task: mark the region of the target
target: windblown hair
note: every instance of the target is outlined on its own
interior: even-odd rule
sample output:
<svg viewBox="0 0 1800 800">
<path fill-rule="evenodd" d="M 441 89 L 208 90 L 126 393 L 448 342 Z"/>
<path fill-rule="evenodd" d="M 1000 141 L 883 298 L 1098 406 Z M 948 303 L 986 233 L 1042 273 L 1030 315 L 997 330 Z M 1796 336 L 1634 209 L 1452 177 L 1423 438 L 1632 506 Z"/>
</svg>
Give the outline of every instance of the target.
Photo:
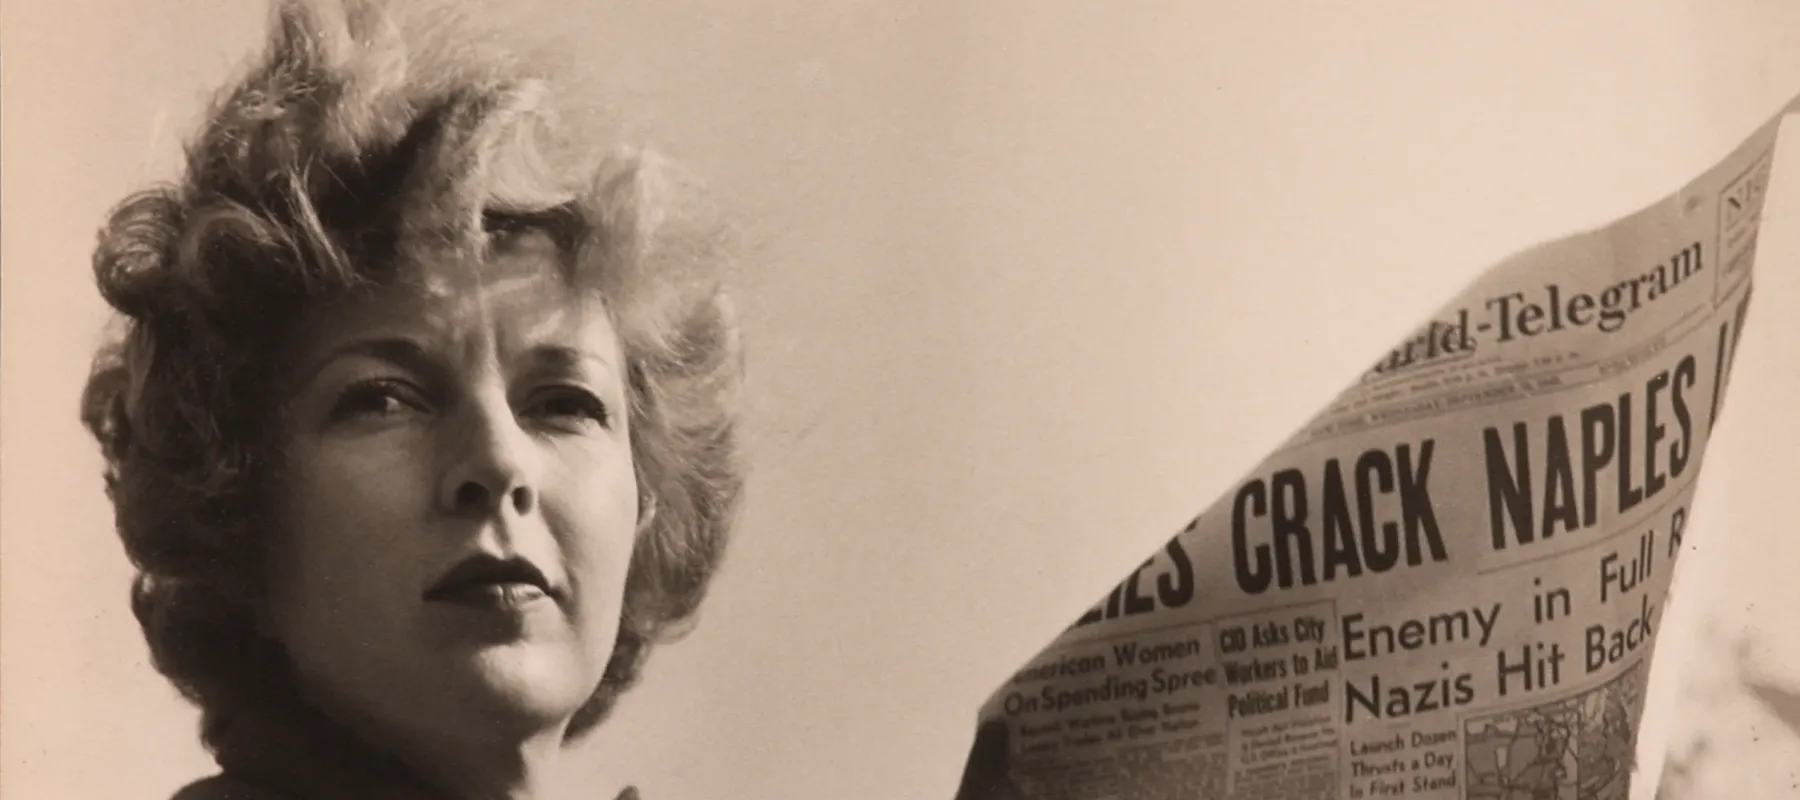
<svg viewBox="0 0 1800 800">
<path fill-rule="evenodd" d="M 248 705 L 294 696 L 293 675 L 279 644 L 258 631 L 269 502 L 283 459 L 273 435 L 279 358 L 303 316 L 323 303 L 394 280 L 402 265 L 432 258 L 479 258 L 498 230 L 540 229 L 562 244 L 574 278 L 598 292 L 624 344 L 641 527 L 628 578 L 620 636 L 600 687 L 571 724 L 571 737 L 592 729 L 634 681 L 652 647 L 686 631 L 722 556 L 742 486 L 734 412 L 742 365 L 735 324 L 723 287 L 726 239 L 667 167 L 642 151 L 600 143 L 594 116 L 552 95 L 546 66 L 497 45 L 444 6 L 403 11 L 403 4 L 280 2 L 267 49 L 214 100 L 179 181 L 141 191 L 117 205 L 101 233 L 92 263 L 100 292 L 123 319 L 116 337 L 99 351 L 82 402 L 82 419 L 102 447 L 118 533 L 137 572 L 130 597 L 158 670 L 202 710 L 202 738 L 210 746 Z"/>
</svg>

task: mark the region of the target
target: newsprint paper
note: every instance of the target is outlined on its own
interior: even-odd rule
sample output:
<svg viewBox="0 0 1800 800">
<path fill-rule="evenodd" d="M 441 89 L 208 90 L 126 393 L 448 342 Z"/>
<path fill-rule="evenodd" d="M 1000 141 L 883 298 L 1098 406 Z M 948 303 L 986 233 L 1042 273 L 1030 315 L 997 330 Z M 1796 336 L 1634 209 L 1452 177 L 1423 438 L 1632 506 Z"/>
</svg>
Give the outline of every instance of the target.
<svg viewBox="0 0 1800 800">
<path fill-rule="evenodd" d="M 1708 437 L 1719 417 L 1734 352 L 1752 295 L 1752 264 L 1780 114 L 1725 160 L 1669 198 L 1607 227 L 1539 246 L 1495 266 L 1369 368 L 1360 379 L 1013 675 L 980 710 L 983 723 L 1007 725 L 1009 782 L 1032 800 L 1171 798 L 1306 800 L 1361 798 L 1625 800 L 1661 608 L 1683 540 Z"/>
</svg>

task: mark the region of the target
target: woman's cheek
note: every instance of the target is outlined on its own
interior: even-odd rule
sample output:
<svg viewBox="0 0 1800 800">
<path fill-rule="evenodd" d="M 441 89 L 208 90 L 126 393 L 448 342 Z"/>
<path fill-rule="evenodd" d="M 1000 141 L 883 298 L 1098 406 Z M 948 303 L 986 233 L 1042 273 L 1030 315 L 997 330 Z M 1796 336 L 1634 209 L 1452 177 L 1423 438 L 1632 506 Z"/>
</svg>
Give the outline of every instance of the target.
<svg viewBox="0 0 1800 800">
<path fill-rule="evenodd" d="M 555 487 L 546 497 L 545 512 L 573 581 L 581 588 L 583 614 L 616 619 L 623 604 L 625 584 L 636 541 L 637 519 L 635 480 L 623 486 L 612 476 L 608 476 L 605 487 L 569 485 Z"/>
<path fill-rule="evenodd" d="M 428 520 L 433 500 L 426 460 L 399 457 L 385 449 L 339 445 L 318 448 L 291 472 L 291 516 L 304 521 L 302 528 L 309 547 L 329 551 L 329 558 L 348 568 L 393 555 L 385 551 L 407 536 L 395 536 Z M 370 536 L 375 532 L 386 532 L 385 536 Z"/>
<path fill-rule="evenodd" d="M 561 518 L 551 520 L 552 527 L 558 529 L 558 545 L 572 568 L 579 571 L 583 581 L 610 584 L 620 583 L 631 559 L 636 530 L 635 509 L 623 508 L 617 499 L 594 491 L 573 506 L 560 509 L 546 508 L 546 512 Z"/>
<path fill-rule="evenodd" d="M 411 445 L 403 436 L 379 436 L 358 440 L 328 441 L 320 448 L 315 462 L 316 480 L 330 486 L 330 490 L 353 497 L 364 497 L 389 506 L 403 500 L 415 502 L 420 494 L 430 497 L 432 454 L 425 448 Z"/>
</svg>

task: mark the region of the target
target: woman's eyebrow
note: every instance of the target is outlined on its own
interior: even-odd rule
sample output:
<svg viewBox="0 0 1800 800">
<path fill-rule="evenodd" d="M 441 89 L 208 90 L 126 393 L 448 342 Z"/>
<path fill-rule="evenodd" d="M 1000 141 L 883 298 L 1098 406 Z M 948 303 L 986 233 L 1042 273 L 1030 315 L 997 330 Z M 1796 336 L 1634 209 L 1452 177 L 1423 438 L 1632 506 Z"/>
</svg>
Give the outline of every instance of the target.
<svg viewBox="0 0 1800 800">
<path fill-rule="evenodd" d="M 543 344 L 531 348 L 527 356 L 530 363 L 537 369 L 559 372 L 578 372 L 584 367 L 596 368 L 603 372 L 611 372 L 615 367 L 606 356 L 569 345 Z"/>
<path fill-rule="evenodd" d="M 352 356 L 364 357 L 385 361 L 407 370 L 422 373 L 432 373 L 436 371 L 435 362 L 423 345 L 413 339 L 395 336 L 374 338 L 356 339 L 331 348 L 302 371 L 296 386 L 306 386 L 316 379 L 323 370 L 340 359 Z"/>
</svg>

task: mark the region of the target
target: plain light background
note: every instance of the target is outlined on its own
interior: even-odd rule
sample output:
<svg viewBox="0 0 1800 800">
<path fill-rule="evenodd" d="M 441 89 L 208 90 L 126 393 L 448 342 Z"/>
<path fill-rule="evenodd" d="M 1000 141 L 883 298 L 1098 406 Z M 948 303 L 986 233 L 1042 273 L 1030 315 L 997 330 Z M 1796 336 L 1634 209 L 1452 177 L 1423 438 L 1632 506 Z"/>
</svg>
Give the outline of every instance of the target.
<svg viewBox="0 0 1800 800">
<path fill-rule="evenodd" d="M 572 35 L 586 39 L 622 112 L 665 151 L 708 179 L 743 224 L 755 267 L 743 283 L 752 364 L 754 472 L 746 521 L 696 634 L 653 659 L 646 679 L 571 771 L 567 783 L 599 798 L 632 781 L 650 798 L 950 798 L 967 749 L 975 708 L 1004 677 L 1479 270 L 1524 246 L 1633 212 L 1699 174 L 1800 91 L 1800 3 L 1777 0 L 1557 2 L 1155 2 L 1095 4 L 539 0 Z M 128 574 L 101 495 L 98 454 L 75 420 L 78 392 L 105 317 L 86 260 L 105 208 L 146 181 L 170 177 L 205 94 L 261 40 L 264 4 L 197 0 L 4 2 L 4 285 L 1 590 L 0 793 L 9 798 L 158 798 L 212 768 L 193 738 L 193 715 L 150 669 L 125 599 Z M 1789 634 L 1800 553 L 1789 512 L 1800 427 L 1789 410 L 1800 387 L 1800 289 L 1793 246 L 1759 264 L 1759 293 L 1723 425 L 1710 451 L 1695 523 L 1705 566 L 1681 575 L 1656 681 L 1670 693 L 1669 655 L 1702 654 L 1722 694 L 1653 719 L 1680 747 L 1705 728 L 1692 707 L 1736 708 L 1734 751 L 1765 754 L 1740 797 L 1785 797 L 1800 743 L 1730 690 L 1732 665 L 1718 658 L 1749 636 L 1749 668 L 1800 683 L 1800 644 Z"/>
</svg>

